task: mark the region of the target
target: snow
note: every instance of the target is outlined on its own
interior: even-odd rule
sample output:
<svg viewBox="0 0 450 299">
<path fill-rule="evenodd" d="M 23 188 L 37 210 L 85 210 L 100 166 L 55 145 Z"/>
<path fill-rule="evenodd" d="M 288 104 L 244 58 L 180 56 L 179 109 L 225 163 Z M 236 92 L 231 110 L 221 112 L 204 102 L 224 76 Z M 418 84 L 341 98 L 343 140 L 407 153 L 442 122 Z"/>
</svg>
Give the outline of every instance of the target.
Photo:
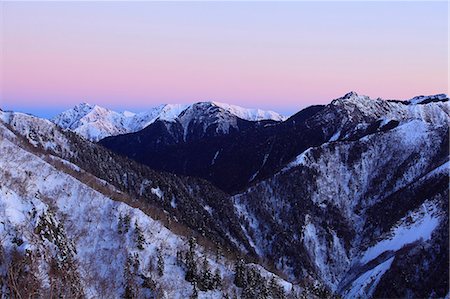
<svg viewBox="0 0 450 299">
<path fill-rule="evenodd" d="M 236 213 L 238 214 L 240 218 L 244 218 L 249 224 L 250 228 L 256 232 L 259 225 L 259 223 L 255 216 L 248 210 L 246 205 L 241 202 L 239 194 L 233 198 L 233 202 Z M 241 227 L 249 243 L 254 249 L 259 256 L 263 256 L 264 251 L 263 250 L 262 241 L 261 239 L 262 235 L 254 234 L 252 238 L 246 228 L 241 224 Z M 236 242 L 236 246 L 240 244 Z"/>
<path fill-rule="evenodd" d="M 377 257 L 384 252 L 389 251 L 396 251 L 409 244 L 421 239 L 425 241 L 430 239 L 433 231 L 439 224 L 439 217 L 433 213 L 437 208 L 432 203 L 422 204 L 421 209 L 420 209 L 403 218 L 398 225 L 391 230 L 389 238 L 384 239 L 366 250 L 360 261 L 362 263 L 366 263 Z M 408 224 L 407 219 L 411 217 L 413 224 Z"/>
<path fill-rule="evenodd" d="M 401 142 L 407 145 L 413 146 L 415 144 L 419 143 L 421 139 L 426 139 L 427 137 L 427 127 L 423 125 L 423 122 L 419 120 L 413 120 L 411 121 L 406 123 L 399 126 L 397 130 L 401 133 Z"/>
<path fill-rule="evenodd" d="M 425 96 L 423 95 L 417 96 L 407 101 L 409 102 L 409 103 L 417 105 L 417 104 L 421 104 L 425 101 L 430 100 L 439 100 L 441 101 L 449 98 L 447 94 L 435 94 L 437 95 Z"/>
<path fill-rule="evenodd" d="M 350 288 L 342 297 L 347 299 L 357 298 L 371 298 L 382 276 L 389 270 L 394 259 L 392 256 L 391 258 L 364 273 L 357 278 L 352 284 Z"/>
<path fill-rule="evenodd" d="M 91 298 L 118 298 L 123 292 L 124 280 L 123 276 L 125 261 L 129 255 L 135 256 L 139 262 L 137 268 L 140 273 L 149 275 L 148 264 L 155 263 L 157 249 L 161 251 L 165 265 L 164 276 L 155 278 L 162 291 L 162 298 L 189 298 L 193 286 L 185 280 L 185 270 L 176 261 L 177 251 L 187 249 L 187 240 L 175 234 L 137 208 L 133 208 L 122 202 L 113 200 L 89 187 L 78 180 L 52 166 L 40 158 L 15 145 L 12 141 L 5 139 L 0 144 L 0 179 L 1 183 L 0 192 L 0 242 L 7 251 L 14 246 L 13 239 L 16 228 L 20 228 L 21 238 L 25 242 L 19 249 L 40 248 L 42 262 L 46 263 L 48 246 L 56 250 L 56 246 L 47 240 L 42 241 L 34 235 L 35 221 L 42 214 L 64 224 L 64 230 L 70 243 L 74 245 L 76 263 L 86 297 Z M 224 281 L 233 281 L 233 262 L 222 258 L 217 262 L 214 252 L 210 253 L 198 244 L 196 252 L 198 258 L 206 256 L 213 272 L 218 268 Z M 118 234 L 118 218 L 125 215 L 130 215 L 130 230 L 126 233 Z M 137 222 L 145 238 L 143 249 L 138 251 L 134 238 L 134 226 Z M 223 294 L 219 291 L 200 292 L 198 298 L 222 298 Z M 224 286 L 225 293 L 234 293 L 235 287 L 229 284 Z M 276 277 L 277 281 L 284 286 L 291 284 Z M 261 268 L 262 276 L 274 275 Z M 14 182 L 26 179 L 27 184 L 19 185 Z M 33 218 L 32 208 L 36 210 L 37 216 Z M 46 214 L 50 207 L 53 214 Z M 6 129 L 0 125 L 0 132 Z M 153 188 L 157 194 L 160 188 Z M 7 155 L 13 151 L 15 155 Z"/>
<path fill-rule="evenodd" d="M 128 254 L 136 255 L 139 260 L 139 271 L 146 274 L 149 262 L 154 262 L 157 248 L 161 250 L 165 261 L 165 269 L 164 276 L 157 279 L 167 298 L 188 298 L 192 290 L 191 284 L 184 279 L 184 270 L 175 261 L 176 251 L 186 248 L 186 240 L 170 231 L 161 224 L 137 209 L 109 198 L 52 166 L 37 156 L 17 146 L 10 139 L 3 139 L 0 143 L 0 185 L 0 242 L 6 250 L 15 246 L 12 242 L 16 230 L 20 229 L 20 236 L 24 243 L 20 248 L 41 248 L 43 262 L 45 262 L 46 247 L 57 248 L 46 240 L 42 241 L 34 235 L 36 220 L 41 215 L 54 218 L 56 222 L 63 222 L 67 237 L 74 245 L 76 249 L 75 257 L 87 299 L 100 297 L 117 298 L 123 291 L 123 269 Z M 217 263 L 214 257 L 198 245 L 198 256 L 207 256 L 213 270 L 219 268 L 223 277 L 230 277 L 232 273 L 232 264 Z M 141 228 L 146 240 L 143 251 L 136 249 L 133 233 L 135 221 Z M 120 215 L 130 215 L 130 232 L 123 234 L 118 234 L 118 220 Z M 204 298 L 221 298 L 222 294 L 215 292 L 199 293 Z M 2 137 L 7 129 L 0 124 Z M 32 209 L 36 209 L 37 216 L 33 217 Z M 53 214 L 47 214 L 50 206 Z M 16 182 L 27 182 L 20 185 Z"/>
<path fill-rule="evenodd" d="M 439 144 L 446 141 L 444 133 L 449 121 L 449 102 L 436 102 L 419 105 L 373 100 L 352 94 L 348 99 L 337 100 L 330 111 L 334 112 L 338 109 L 352 116 L 358 115 L 359 111 L 368 116 L 368 120 L 387 122 L 394 120 L 399 121 L 399 125 L 392 129 L 371 134 L 356 140 L 343 140 L 342 135 L 348 133 L 338 127 L 329 133 L 329 137 L 341 135 L 337 142 L 332 142 L 335 138 L 319 146 L 310 148 L 299 154 L 280 171 L 270 178 L 254 185 L 242 193 L 232 197 L 239 202 L 239 206 L 235 205 L 238 215 L 248 219 L 255 218 L 255 213 L 246 209 L 246 200 L 260 203 L 268 213 L 279 210 L 279 206 L 296 201 L 284 193 L 286 181 L 303 184 L 302 173 L 314 173 L 312 191 L 306 195 L 301 194 L 299 200 L 309 200 L 320 208 L 327 209 L 335 208 L 354 231 L 358 232 L 363 229 L 367 220 L 365 211 L 376 203 L 410 184 L 418 182 L 424 177 L 448 172 L 448 161 L 430 172 L 429 165 L 436 162 L 436 157 L 441 157 Z M 378 240 L 371 240 L 374 248 L 368 248 L 366 259 L 362 259 L 366 253 L 366 248 L 361 248 L 357 239 L 350 249 L 344 246 L 344 239 L 332 231 L 323 231 L 323 223 L 314 218 L 303 227 L 303 244 L 312 262 L 318 268 L 314 271 L 331 289 L 336 288 L 347 275 L 346 271 L 372 260 L 387 250 L 397 250 L 410 243 L 420 239 L 428 240 L 439 221 L 432 205 L 426 204 L 428 215 L 423 209 L 414 213 L 412 217 L 414 224 L 407 224 L 406 219 L 395 226 L 389 234 L 382 235 Z M 258 228 L 251 232 L 253 242 L 259 245 L 262 250 L 267 250 L 267 242 L 260 245 L 254 241 L 260 238 L 269 238 L 274 232 Z M 362 123 L 348 122 L 353 126 L 367 127 L 370 123 Z M 405 166 L 401 173 L 391 165 L 400 165 Z M 259 216 L 254 220 L 262 222 L 263 217 Z M 414 163 L 410 161 L 414 154 Z M 294 237 L 295 231 L 289 231 Z M 275 216 L 271 221 L 278 221 Z M 377 187 L 372 187 L 376 181 Z M 293 170 L 300 166 L 304 167 Z"/>
<path fill-rule="evenodd" d="M 124 116 L 128 118 L 128 117 L 132 117 L 136 115 L 137 114 L 129 111 L 123 111 L 122 113 Z"/>
<path fill-rule="evenodd" d="M 214 102 L 203 103 L 201 102 L 190 105 L 182 104 L 168 104 L 160 105 L 143 112 L 137 113 L 126 111 L 120 113 L 100 106 L 83 103 L 77 105 L 71 109 L 65 111 L 56 116 L 52 121 L 63 128 L 71 130 L 92 141 L 97 141 L 106 137 L 135 132 L 139 131 L 158 120 L 170 122 L 175 122 L 181 115 L 186 110 L 195 106 L 206 104 L 210 106 L 213 105 L 219 107 L 227 112 L 240 118 L 252 121 L 258 121 L 268 119 L 278 121 L 286 120 L 286 118 L 272 111 L 266 111 L 258 109 L 248 109 L 237 106 Z M 227 125 L 220 131 L 227 132 Z"/>
<path fill-rule="evenodd" d="M 270 150 L 269 153 L 267 153 L 264 155 L 262 163 L 258 170 L 250 177 L 249 182 L 253 181 L 257 176 L 260 172 L 262 168 L 263 168 L 267 161 L 268 157 L 270 153 Z"/>
<path fill-rule="evenodd" d="M 176 198 L 174 197 L 173 197 L 170 203 L 171 207 L 175 209 L 177 206 L 176 202 Z"/>
<path fill-rule="evenodd" d="M 329 139 L 329 142 L 336 141 L 339 139 L 341 133 L 342 132 L 338 131 Z"/>
<path fill-rule="evenodd" d="M 211 216 L 212 214 L 212 208 L 208 205 L 206 205 L 203 207 L 205 211 L 206 210 Z"/>
<path fill-rule="evenodd" d="M 293 168 L 300 166 L 300 165 L 307 166 L 311 164 L 311 161 L 309 155 L 312 150 L 312 148 L 309 148 L 297 156 L 294 160 L 287 164 L 281 171 L 281 172 L 285 172 Z"/>
<path fill-rule="evenodd" d="M 168 121 L 172 121 L 172 122 L 176 120 L 180 114 L 182 112 L 187 109 L 190 105 L 182 104 L 166 104 L 168 105 L 164 105 L 164 107 L 158 117 L 158 119 Z"/>
<path fill-rule="evenodd" d="M 281 115 L 273 111 L 267 111 L 259 109 L 245 108 L 238 106 L 214 101 L 212 104 L 223 109 L 236 116 L 242 119 L 253 121 L 270 120 L 279 121 L 283 121 L 287 119 L 287 117 Z"/>
<path fill-rule="evenodd" d="M 217 158 L 220 152 L 220 150 L 216 151 L 216 152 L 211 162 L 211 165 L 214 165 Z"/>
<path fill-rule="evenodd" d="M 151 192 L 157 196 L 162 199 L 164 194 L 162 190 L 158 187 L 154 188 L 151 188 Z"/>
<path fill-rule="evenodd" d="M 25 215 L 32 207 L 31 203 L 21 199 L 17 194 L 3 186 L 0 190 L 0 197 L 2 200 L 0 203 L 0 215 L 2 220 L 6 219 L 13 224 L 18 225 L 24 223 L 26 219 Z"/>
</svg>

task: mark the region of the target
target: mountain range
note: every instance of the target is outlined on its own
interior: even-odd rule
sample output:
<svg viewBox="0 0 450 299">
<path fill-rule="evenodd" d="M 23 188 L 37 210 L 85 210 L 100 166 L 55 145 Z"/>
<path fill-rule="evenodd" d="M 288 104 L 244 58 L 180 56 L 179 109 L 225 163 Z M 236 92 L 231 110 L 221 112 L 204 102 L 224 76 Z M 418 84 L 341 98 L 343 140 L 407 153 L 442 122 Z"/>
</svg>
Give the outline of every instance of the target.
<svg viewBox="0 0 450 299">
<path fill-rule="evenodd" d="M 286 119 L 279 114 L 272 111 L 265 111 L 258 109 L 248 109 L 233 105 L 216 102 L 199 102 L 191 105 L 177 104 L 168 104 L 160 105 L 144 112 L 138 113 L 128 112 L 130 111 L 119 112 L 113 111 L 99 106 L 82 103 L 56 116 L 52 121 L 56 124 L 65 129 L 69 129 L 92 141 L 97 141 L 106 137 L 135 132 L 143 129 L 157 120 L 169 122 L 173 122 L 177 119 L 186 119 L 187 116 L 180 118 L 181 114 L 185 114 L 190 115 L 196 111 L 209 109 L 212 111 L 217 109 L 217 114 L 229 120 L 220 123 L 228 124 L 230 119 L 237 118 L 252 121 L 270 120 L 279 121 Z"/>
<path fill-rule="evenodd" d="M 449 295 L 449 147 L 450 104 L 447 95 L 420 96 L 407 100 L 374 99 L 351 92 L 324 105 L 310 106 L 287 118 L 276 113 L 213 102 L 201 102 L 190 105 L 163 105 L 142 113 L 116 112 L 97 106 L 80 104 L 49 121 L 21 113 L 0 111 L 0 215 L 0 288 L 2 297 L 23 297 L 34 292 L 38 298 L 56 294 L 62 297 L 205 298 L 441 298 Z"/>
</svg>

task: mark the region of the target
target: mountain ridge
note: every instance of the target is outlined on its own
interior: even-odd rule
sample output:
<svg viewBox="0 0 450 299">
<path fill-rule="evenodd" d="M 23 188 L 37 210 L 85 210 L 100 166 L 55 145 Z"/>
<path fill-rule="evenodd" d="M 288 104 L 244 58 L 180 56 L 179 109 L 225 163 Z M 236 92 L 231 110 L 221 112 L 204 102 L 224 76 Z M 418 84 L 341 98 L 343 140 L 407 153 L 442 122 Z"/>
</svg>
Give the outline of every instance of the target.
<svg viewBox="0 0 450 299">
<path fill-rule="evenodd" d="M 127 111 L 121 112 L 117 112 L 97 105 L 93 105 L 86 103 L 81 103 L 68 110 L 61 113 L 52 119 L 53 122 L 65 129 L 69 129 L 92 141 L 97 141 L 106 137 L 135 132 L 143 129 L 157 120 L 162 120 L 170 122 L 174 121 L 184 112 L 188 109 L 198 106 L 218 107 L 223 112 L 248 121 L 259 121 L 266 120 L 281 121 L 286 118 L 275 112 L 256 109 L 244 108 L 233 105 L 212 101 L 210 102 L 197 102 L 189 105 L 183 104 L 164 104 L 154 107 L 149 110 L 139 113 L 135 113 Z"/>
<path fill-rule="evenodd" d="M 316 146 L 328 141 L 344 140 L 351 138 L 358 138 L 384 130 L 389 130 L 405 121 L 417 119 L 442 125 L 447 125 L 449 110 L 446 100 L 424 104 L 411 104 L 406 101 L 391 101 L 373 99 L 352 92 L 333 100 L 327 105 L 305 108 L 284 121 L 256 126 L 251 123 L 244 123 L 232 134 L 215 134 L 216 126 L 211 126 L 210 134 L 205 134 L 204 125 L 213 121 L 208 117 L 202 118 L 198 127 L 193 124 L 190 131 L 186 131 L 187 126 L 176 123 L 168 125 L 163 122 L 156 122 L 144 129 L 135 133 L 105 138 L 99 143 L 116 152 L 157 169 L 185 175 L 197 176 L 209 180 L 225 191 L 231 193 L 239 192 L 250 184 L 273 175 L 275 170 L 283 167 L 303 151 L 312 146 Z M 234 129 L 234 124 L 226 120 L 220 123 Z"/>
</svg>

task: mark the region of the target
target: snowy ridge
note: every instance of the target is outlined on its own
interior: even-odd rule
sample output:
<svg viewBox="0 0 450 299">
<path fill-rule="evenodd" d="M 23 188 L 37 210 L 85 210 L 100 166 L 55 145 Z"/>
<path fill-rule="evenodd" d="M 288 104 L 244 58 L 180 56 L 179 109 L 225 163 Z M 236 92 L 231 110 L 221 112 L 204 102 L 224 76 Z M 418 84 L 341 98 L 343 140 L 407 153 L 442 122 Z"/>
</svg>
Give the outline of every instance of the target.
<svg viewBox="0 0 450 299">
<path fill-rule="evenodd" d="M 279 114 L 273 111 L 267 111 L 259 109 L 243 108 L 239 106 L 222 103 L 213 101 L 212 104 L 217 106 L 242 119 L 252 121 L 271 120 L 278 121 L 282 121 L 286 120 L 286 117 Z"/>
<path fill-rule="evenodd" d="M 345 140 L 350 138 L 359 132 L 363 132 L 376 122 L 379 123 L 379 130 L 396 122 L 401 124 L 413 120 L 419 120 L 437 126 L 447 127 L 450 113 L 450 104 L 446 95 L 441 95 L 422 97 L 428 99 L 432 97 L 433 101 L 421 101 L 419 105 L 417 101 L 409 102 L 411 101 L 384 100 L 380 98 L 374 99 L 364 95 L 359 95 L 353 91 L 335 100 L 326 106 L 324 110 L 308 121 L 313 125 L 319 125 L 323 126 L 323 132 L 329 141 Z"/>
<path fill-rule="evenodd" d="M 191 105 L 179 104 L 166 104 L 155 107 L 147 111 L 136 113 L 127 111 L 121 112 L 116 112 L 96 105 L 92 105 L 85 103 L 79 104 L 72 108 L 56 116 L 52 121 L 63 128 L 71 130 L 92 141 L 97 141 L 106 137 L 135 132 L 139 131 L 151 124 L 158 119 L 169 122 L 174 122 L 180 117 L 183 111 L 195 108 L 202 107 L 207 108 L 212 106 L 218 107 L 229 114 L 242 119 L 252 121 L 270 120 L 279 121 L 287 119 L 276 112 L 257 109 L 249 109 L 227 104 L 215 102 L 199 102 Z M 228 118 L 224 118 L 220 120 L 223 127 L 220 131 L 227 132 L 227 127 L 234 124 L 227 124 Z"/>
<path fill-rule="evenodd" d="M 423 100 L 426 99 L 437 99 L 437 101 L 419 105 L 417 104 L 424 102 L 415 100 L 416 98 L 403 102 L 378 99 L 371 99 L 370 97 L 363 95 L 359 95 L 353 92 L 347 94 L 343 97 L 332 101 L 331 106 L 335 106 L 346 111 L 350 116 L 350 120 L 352 120 L 351 115 L 354 112 L 362 113 L 365 117 L 369 117 L 372 119 L 378 119 L 383 118 L 384 120 L 389 119 L 404 120 L 419 119 L 429 123 L 444 125 L 448 120 L 450 112 L 450 106 L 448 102 L 448 97 L 444 94 L 424 97 L 424 96 L 416 97 Z M 407 105 L 404 103 L 410 103 L 413 105 Z"/>
<path fill-rule="evenodd" d="M 424 96 L 424 95 L 417 96 L 407 101 L 408 103 L 413 104 L 421 104 L 429 102 L 442 101 L 448 101 L 449 99 L 447 94 L 437 94 L 435 95 Z"/>
</svg>

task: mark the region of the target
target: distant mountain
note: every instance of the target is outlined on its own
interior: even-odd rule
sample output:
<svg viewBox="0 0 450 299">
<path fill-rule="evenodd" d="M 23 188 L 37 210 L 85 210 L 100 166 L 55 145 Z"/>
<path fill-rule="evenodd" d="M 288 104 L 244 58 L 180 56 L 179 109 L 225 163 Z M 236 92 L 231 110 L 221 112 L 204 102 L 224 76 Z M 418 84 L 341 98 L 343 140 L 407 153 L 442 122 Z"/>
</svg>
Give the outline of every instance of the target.
<svg viewBox="0 0 450 299">
<path fill-rule="evenodd" d="M 92 141 L 97 141 L 108 136 L 112 136 L 139 131 L 157 120 L 169 122 L 173 122 L 183 113 L 184 116 L 181 122 L 185 123 L 189 122 L 188 117 L 202 117 L 197 115 L 202 108 L 222 111 L 222 118 L 218 113 L 216 121 L 221 123 L 219 131 L 223 133 L 227 133 L 230 127 L 236 128 L 236 121 L 230 120 L 237 117 L 244 120 L 253 121 L 269 120 L 280 121 L 286 119 L 282 116 L 272 111 L 265 111 L 258 109 L 249 109 L 227 104 L 215 102 L 201 102 L 190 105 L 172 104 L 160 105 L 142 113 L 122 112 L 116 112 L 96 105 L 92 105 L 85 103 L 80 104 L 56 116 L 52 121 L 63 128 L 71 130 Z"/>
<path fill-rule="evenodd" d="M 182 111 L 186 108 L 186 105 L 161 105 L 144 112 L 138 113 L 134 113 L 126 111 L 120 113 L 95 105 L 91 105 L 86 103 L 82 103 L 56 116 L 52 121 L 61 127 L 73 131 L 89 140 L 96 141 L 106 137 L 138 131 L 147 126 L 158 118 L 169 120 L 173 119 Z"/>
</svg>

